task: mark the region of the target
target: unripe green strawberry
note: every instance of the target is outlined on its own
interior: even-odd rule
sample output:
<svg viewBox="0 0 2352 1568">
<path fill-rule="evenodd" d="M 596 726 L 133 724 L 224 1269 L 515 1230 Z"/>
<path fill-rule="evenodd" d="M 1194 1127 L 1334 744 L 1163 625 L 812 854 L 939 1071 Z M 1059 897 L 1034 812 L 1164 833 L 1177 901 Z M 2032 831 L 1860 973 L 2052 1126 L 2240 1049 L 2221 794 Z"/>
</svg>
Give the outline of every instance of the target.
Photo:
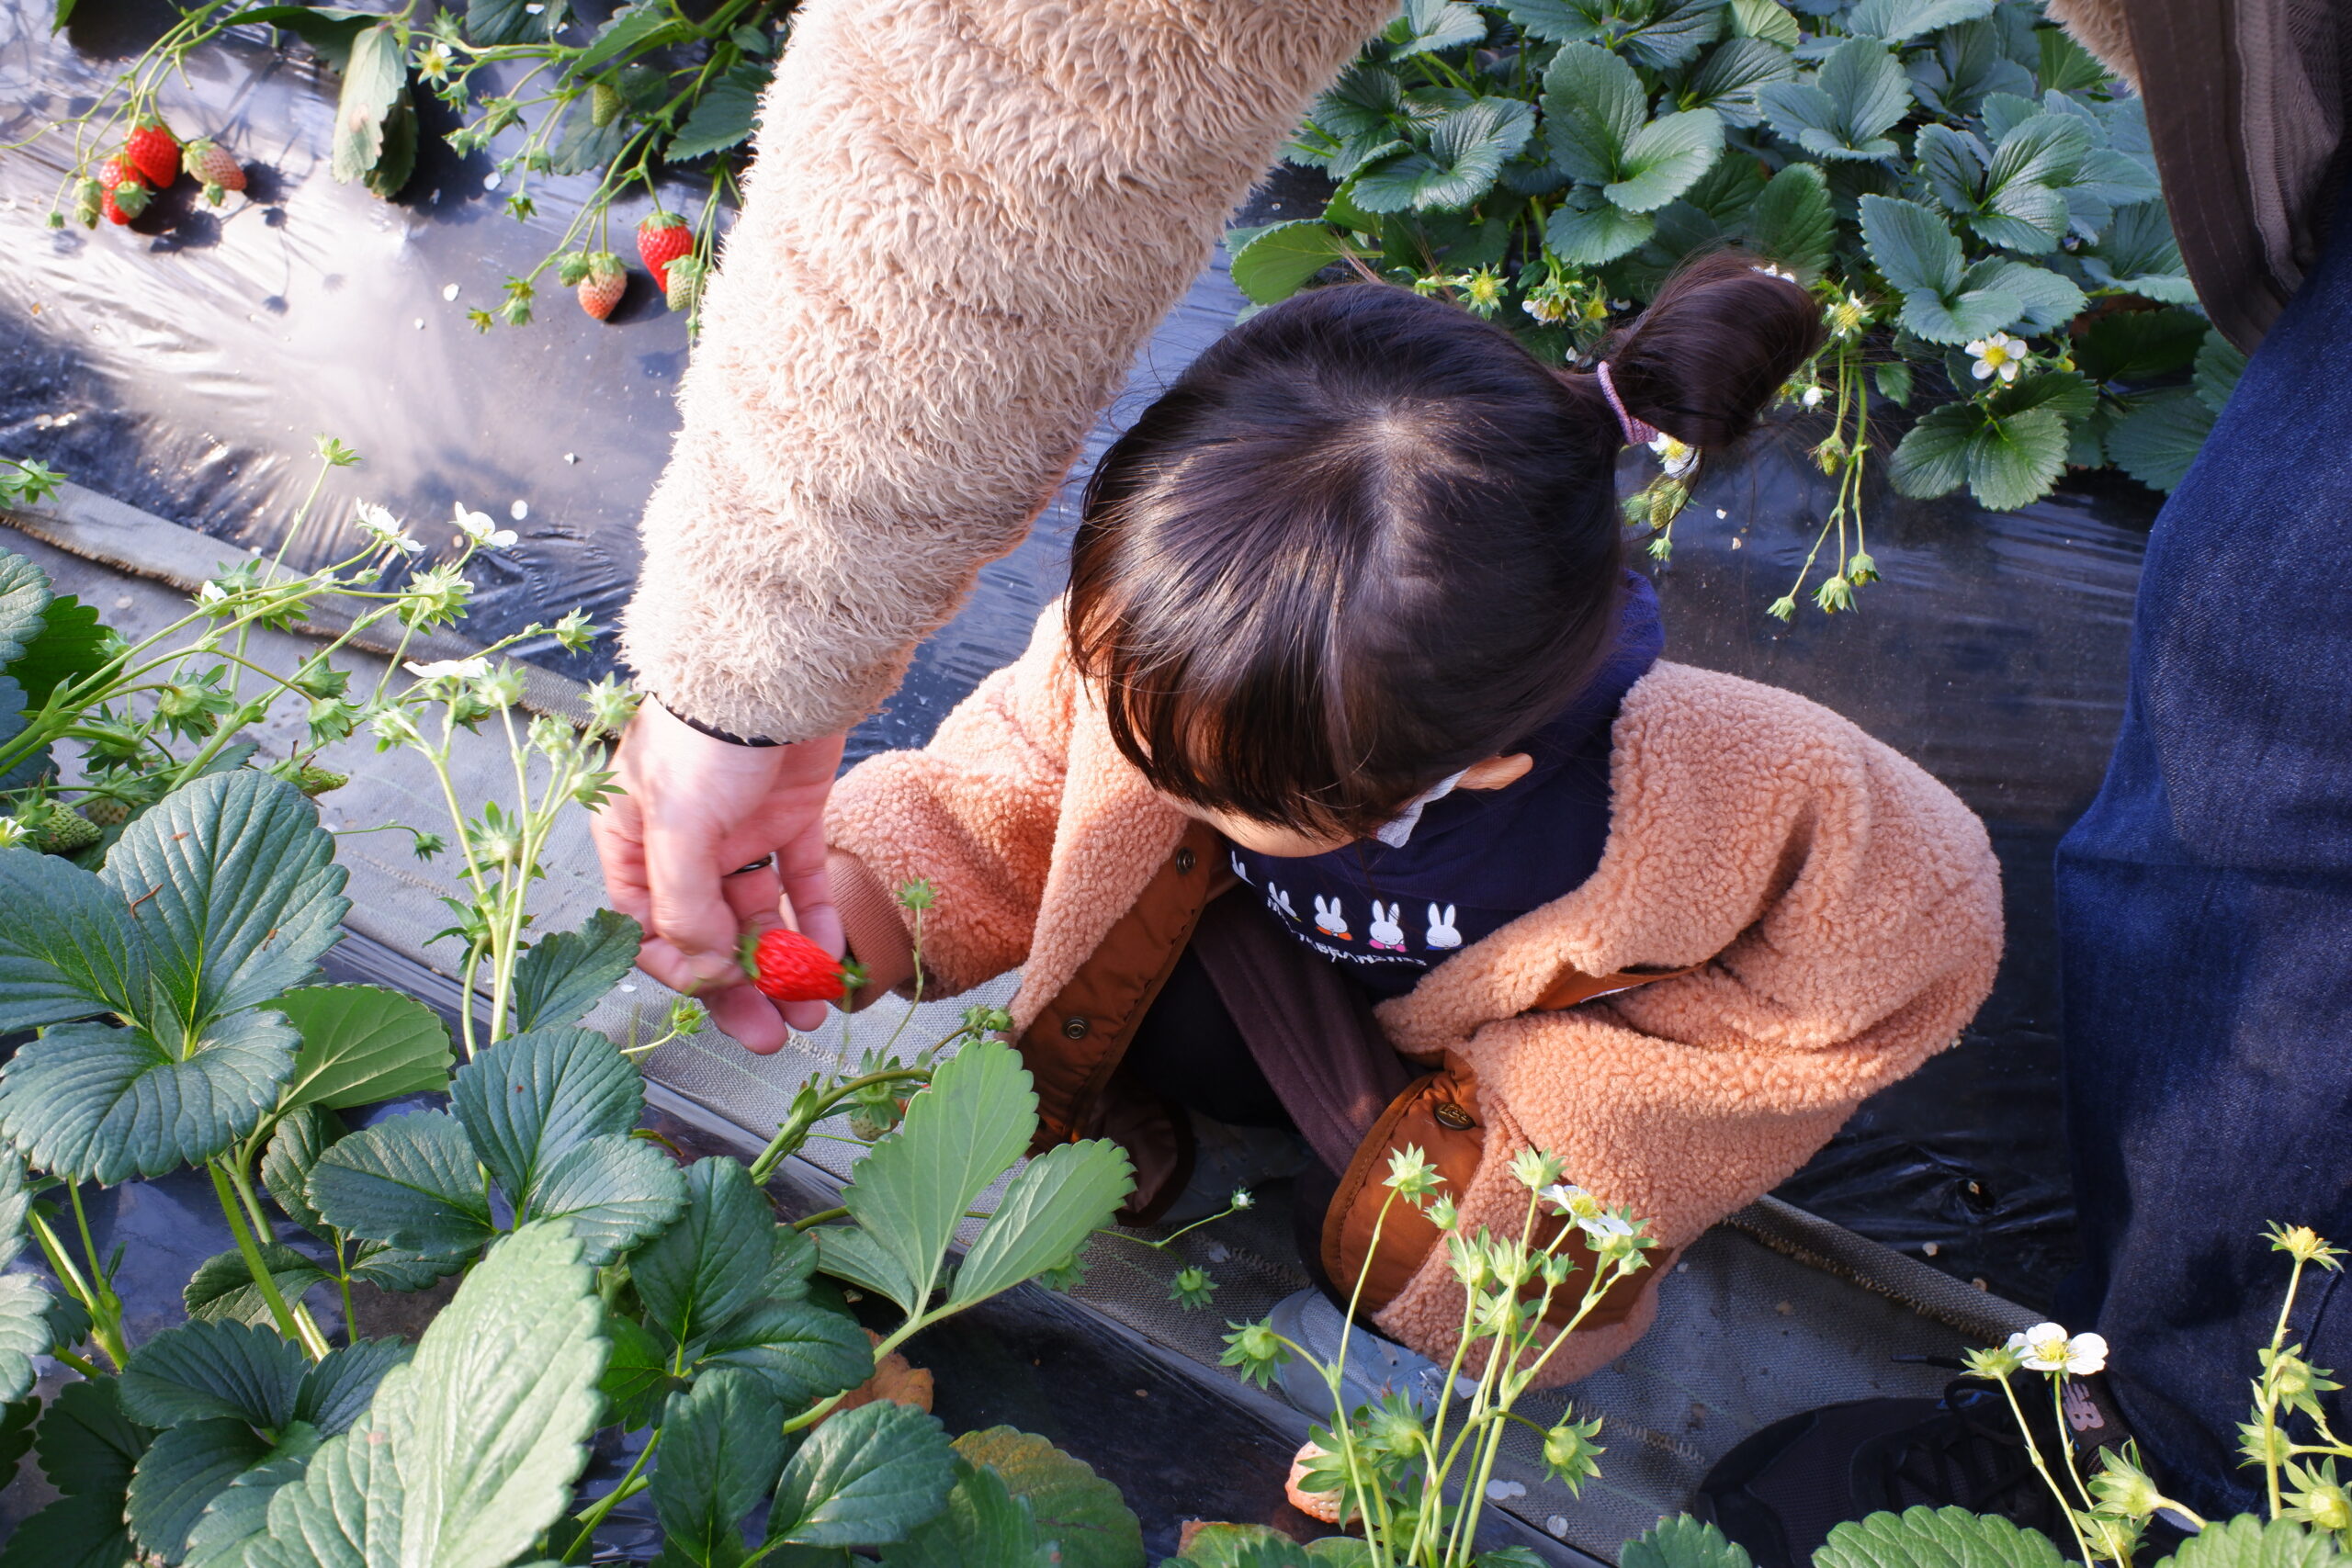
<svg viewBox="0 0 2352 1568">
<path fill-rule="evenodd" d="M 305 795 L 312 798 L 343 787 L 349 780 L 345 774 L 305 763 L 299 771 L 293 782 Z"/>
<path fill-rule="evenodd" d="M 87 228 L 94 228 L 102 217 L 105 189 L 96 178 L 85 176 L 75 184 L 74 219 Z"/>
<path fill-rule="evenodd" d="M 618 118 L 624 106 L 620 94 L 609 83 L 598 82 L 592 85 L 590 93 L 590 109 L 592 125 L 597 128 L 608 127 Z"/>
<path fill-rule="evenodd" d="M 683 255 L 669 263 L 664 299 L 668 309 L 673 311 L 691 312 L 698 306 L 704 278 L 702 262 L 691 255 Z"/>
<path fill-rule="evenodd" d="M 122 801 L 107 797 L 89 797 L 79 806 L 80 814 L 102 829 L 119 826 L 128 820 L 130 814 L 130 807 Z"/>
<path fill-rule="evenodd" d="M 27 807 L 17 819 L 26 830 L 28 845 L 45 854 L 70 855 L 96 843 L 102 836 L 100 829 L 80 814 L 51 802 Z"/>
</svg>

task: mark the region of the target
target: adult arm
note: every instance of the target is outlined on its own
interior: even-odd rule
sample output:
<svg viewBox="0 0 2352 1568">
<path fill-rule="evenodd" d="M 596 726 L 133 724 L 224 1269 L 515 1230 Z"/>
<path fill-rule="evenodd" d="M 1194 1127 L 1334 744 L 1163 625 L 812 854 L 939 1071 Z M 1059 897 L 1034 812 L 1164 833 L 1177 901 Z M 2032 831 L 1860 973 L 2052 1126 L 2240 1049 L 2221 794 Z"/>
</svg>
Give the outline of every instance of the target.
<svg viewBox="0 0 2352 1568">
<path fill-rule="evenodd" d="M 1058 483 L 1153 326 L 1201 268 L 1229 210 L 1273 158 L 1309 99 L 1393 9 L 1393 0 L 810 0 L 764 103 L 760 157 L 704 308 L 704 334 L 679 392 L 683 428 L 643 520 L 644 565 L 624 626 L 624 655 L 671 713 L 740 737 L 808 742 L 813 757 L 774 761 L 792 784 L 743 784 L 715 809 L 685 798 L 722 743 L 651 716 L 630 734 L 620 770 L 634 804 L 599 829 L 608 878 L 653 935 L 648 964 L 672 984 L 725 985 L 736 921 L 718 884 L 751 820 L 772 847 L 813 845 L 823 795 L 801 787 L 839 737 L 897 684 L 915 642 L 951 615 L 982 564 L 1012 548 Z"/>
</svg>

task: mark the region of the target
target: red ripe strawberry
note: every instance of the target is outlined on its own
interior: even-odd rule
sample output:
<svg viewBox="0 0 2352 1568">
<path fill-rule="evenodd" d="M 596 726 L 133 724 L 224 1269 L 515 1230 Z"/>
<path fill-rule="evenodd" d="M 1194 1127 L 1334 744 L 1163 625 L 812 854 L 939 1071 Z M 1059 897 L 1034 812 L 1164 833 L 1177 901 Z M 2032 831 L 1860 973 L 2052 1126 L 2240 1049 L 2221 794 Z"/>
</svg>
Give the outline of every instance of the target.
<svg viewBox="0 0 2352 1568">
<path fill-rule="evenodd" d="M 757 989 L 776 1001 L 840 1001 L 846 990 L 842 964 L 808 938 L 789 929 L 775 928 L 754 937 L 747 933 L 741 944 L 741 964 Z"/>
<path fill-rule="evenodd" d="M 178 177 L 181 165 L 181 149 L 178 141 L 161 118 L 151 112 L 140 115 L 128 139 L 124 152 L 141 177 L 157 189 L 169 188 Z"/>
<path fill-rule="evenodd" d="M 591 317 L 600 321 L 608 319 L 626 290 L 628 276 L 617 256 L 608 252 L 596 252 L 589 257 L 587 271 L 577 285 L 577 297 L 582 310 Z"/>
<path fill-rule="evenodd" d="M 118 225 L 127 225 L 146 207 L 149 192 L 147 186 L 125 154 L 118 153 L 103 162 L 98 178 L 102 192 L 101 206 L 106 219 Z"/>
<path fill-rule="evenodd" d="M 246 186 L 246 175 L 234 156 L 211 140 L 200 138 L 187 144 L 182 153 L 182 168 L 206 187 L 207 199 L 218 205 L 214 191 L 243 191 Z"/>
<path fill-rule="evenodd" d="M 693 231 L 681 215 L 659 210 L 642 220 L 637 230 L 637 242 L 641 259 L 651 273 L 657 288 L 666 294 L 669 288 L 668 271 L 670 263 L 694 250 Z"/>
</svg>

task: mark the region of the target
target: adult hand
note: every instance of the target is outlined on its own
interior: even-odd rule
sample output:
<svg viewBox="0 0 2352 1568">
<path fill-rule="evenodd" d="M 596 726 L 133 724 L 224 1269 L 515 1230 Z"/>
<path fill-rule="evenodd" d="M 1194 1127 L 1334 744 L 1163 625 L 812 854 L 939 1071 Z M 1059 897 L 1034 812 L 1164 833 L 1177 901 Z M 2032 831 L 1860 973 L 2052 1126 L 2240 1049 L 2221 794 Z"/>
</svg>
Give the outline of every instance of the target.
<svg viewBox="0 0 2352 1568">
<path fill-rule="evenodd" d="M 704 998 L 718 1026 L 757 1054 L 772 1053 L 786 1043 L 788 1025 L 807 1032 L 821 1025 L 824 1003 L 775 1004 L 746 984 L 737 953 L 741 934 L 789 922 L 838 957 L 844 936 L 831 897 L 822 829 L 823 807 L 842 755 L 844 737 L 839 734 L 786 746 L 749 747 L 706 736 L 649 700 L 628 727 L 614 762 L 620 793 L 592 818 L 592 829 L 614 908 L 638 920 L 646 933 L 639 965 L 664 984 Z M 752 873 L 737 870 L 771 853 L 775 863 Z"/>
</svg>

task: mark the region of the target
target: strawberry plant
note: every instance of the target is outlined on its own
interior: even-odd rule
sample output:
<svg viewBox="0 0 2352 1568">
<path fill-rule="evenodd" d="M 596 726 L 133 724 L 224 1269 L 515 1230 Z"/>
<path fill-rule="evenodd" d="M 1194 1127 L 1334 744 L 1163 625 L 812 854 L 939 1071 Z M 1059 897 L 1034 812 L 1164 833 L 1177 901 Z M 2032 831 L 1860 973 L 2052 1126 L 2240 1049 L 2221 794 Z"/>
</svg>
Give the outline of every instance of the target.
<svg viewBox="0 0 2352 1568">
<path fill-rule="evenodd" d="M 1318 216 L 1228 234 L 1235 281 L 1254 302 L 1274 303 L 1333 266 L 1403 283 L 1506 324 L 1553 363 L 1583 363 L 1686 256 L 1732 244 L 1814 289 L 1830 327 L 1828 347 L 1784 391 L 1790 401 L 1826 424 L 1811 454 L 1838 489 L 1797 581 L 1771 609 L 1786 620 L 1805 594 L 1825 613 L 1846 608 L 1877 571 L 1861 528 L 1864 474 L 1881 465 L 1903 494 L 1929 498 L 1966 487 L 1984 507 L 2012 509 L 2041 498 L 2066 468 L 2113 466 L 2160 490 L 2178 483 L 2243 360 L 2204 324 L 2165 216 L 2141 103 L 2026 0 L 1408 0 L 1402 15 L 1312 107 L 1286 156 L 1338 182 Z M 1668 558 L 1695 455 L 1662 436 L 1660 477 L 1628 504 L 1655 557 Z M 1881 428 L 1896 410 L 1917 413 L 1899 443 Z M 1812 577 L 1834 536 L 1824 579 Z"/>
<path fill-rule="evenodd" d="M 87 107 L 44 129 L 70 138 L 69 158 L 49 222 L 130 222 L 186 168 L 215 206 L 246 186 L 243 164 L 218 130 L 182 141 L 157 107 L 166 81 L 232 30 L 272 29 L 301 43 L 340 77 L 330 164 L 333 177 L 392 199 L 409 184 L 424 135 L 416 94 L 427 93 L 463 120 L 446 139 L 455 152 L 495 154 L 491 186 L 518 220 L 536 213 L 535 183 L 550 175 L 596 176 L 557 246 L 528 273 L 508 277 L 500 307 L 469 312 L 478 328 L 530 321 L 539 279 L 553 269 L 595 320 L 608 317 L 626 283 L 608 235 L 610 206 L 639 189 L 652 198 L 662 240 L 644 255 L 657 291 L 691 316 L 712 251 L 721 201 L 734 197 L 741 161 L 796 0 L 722 0 L 717 6 L 686 8 L 675 0 L 635 0 L 594 27 L 573 17 L 568 0 L 471 0 L 447 8 L 409 6 L 386 14 L 298 5 L 214 0 L 181 7 L 171 26 Z M 692 180 L 703 192 L 693 218 L 662 209 L 658 184 L 673 175 Z M 58 0 L 54 25 L 63 28 L 77 0 Z M 673 282 L 671 261 L 692 260 Z"/>
</svg>

